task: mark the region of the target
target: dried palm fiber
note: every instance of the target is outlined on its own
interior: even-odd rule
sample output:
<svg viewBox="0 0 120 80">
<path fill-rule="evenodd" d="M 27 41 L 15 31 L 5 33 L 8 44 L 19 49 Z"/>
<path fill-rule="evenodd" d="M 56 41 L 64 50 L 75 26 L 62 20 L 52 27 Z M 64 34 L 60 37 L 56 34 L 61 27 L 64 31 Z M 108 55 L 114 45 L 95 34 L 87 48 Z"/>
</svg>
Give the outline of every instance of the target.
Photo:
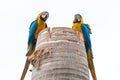
<svg viewBox="0 0 120 80">
<path fill-rule="evenodd" d="M 62 27 L 53 27 L 52 29 L 48 28 L 44 30 L 39 33 L 35 50 L 34 54 L 29 58 L 31 62 L 33 65 L 32 75 L 31 80 L 89 80 L 89 76 L 87 60 L 84 44 L 83 38 L 82 37 L 80 33 L 71 29 L 72 28 Z"/>
</svg>

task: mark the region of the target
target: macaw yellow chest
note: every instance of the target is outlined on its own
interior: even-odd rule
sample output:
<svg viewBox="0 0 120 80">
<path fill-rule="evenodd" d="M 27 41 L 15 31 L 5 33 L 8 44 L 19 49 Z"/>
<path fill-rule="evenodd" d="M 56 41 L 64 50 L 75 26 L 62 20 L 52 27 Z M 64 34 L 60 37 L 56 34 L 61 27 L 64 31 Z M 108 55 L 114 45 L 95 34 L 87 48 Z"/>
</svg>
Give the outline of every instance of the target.
<svg viewBox="0 0 120 80">
<path fill-rule="evenodd" d="M 82 33 L 81 24 L 79 23 L 74 23 L 73 26 L 73 30 L 74 30 L 78 31 Z"/>
<path fill-rule="evenodd" d="M 38 35 L 40 31 L 41 31 L 46 28 L 46 27 L 45 23 L 43 23 L 39 25 L 38 26 L 36 30 L 35 35 Z"/>
<path fill-rule="evenodd" d="M 81 25 L 83 25 L 79 23 L 75 23 L 74 22 L 73 27 L 72 29 L 80 32 L 81 34 L 82 40 L 84 41 L 85 40 L 84 37 L 83 32 L 81 28 Z"/>
</svg>

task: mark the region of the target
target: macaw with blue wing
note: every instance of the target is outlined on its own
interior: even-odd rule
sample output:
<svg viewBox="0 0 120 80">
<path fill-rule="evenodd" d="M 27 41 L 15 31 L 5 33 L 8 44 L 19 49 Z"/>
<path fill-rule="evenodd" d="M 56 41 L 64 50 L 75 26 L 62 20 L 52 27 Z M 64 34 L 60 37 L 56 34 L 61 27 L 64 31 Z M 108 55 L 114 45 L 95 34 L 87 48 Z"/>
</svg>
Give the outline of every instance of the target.
<svg viewBox="0 0 120 80">
<path fill-rule="evenodd" d="M 45 12 L 40 13 L 35 21 L 32 22 L 30 26 L 29 31 L 28 44 L 28 50 L 27 55 L 26 53 L 27 58 L 24 68 L 22 75 L 20 80 L 24 80 L 24 78 L 29 67 L 30 63 L 28 60 L 28 57 L 31 56 L 32 53 L 34 52 L 36 44 L 37 39 L 39 32 L 46 28 L 47 28 L 47 24 L 45 22 L 48 18 L 49 17 L 49 13 L 47 11 L 43 11 Z"/>
<path fill-rule="evenodd" d="M 84 24 L 83 21 L 83 19 L 81 15 L 79 14 L 75 14 L 73 24 L 72 29 L 80 32 L 82 35 L 84 39 L 85 46 L 87 55 L 88 63 L 89 68 L 92 76 L 93 78 L 93 80 L 97 80 L 95 72 L 95 70 L 93 62 L 93 58 L 92 49 L 91 42 L 90 38 L 91 30 L 88 24 Z"/>
</svg>

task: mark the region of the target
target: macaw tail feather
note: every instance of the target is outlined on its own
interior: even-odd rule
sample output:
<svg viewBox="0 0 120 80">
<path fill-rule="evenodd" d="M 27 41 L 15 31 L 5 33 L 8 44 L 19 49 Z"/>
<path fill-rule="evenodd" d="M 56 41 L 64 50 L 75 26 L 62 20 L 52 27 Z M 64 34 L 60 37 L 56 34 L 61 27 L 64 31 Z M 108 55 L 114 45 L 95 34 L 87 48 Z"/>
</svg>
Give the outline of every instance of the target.
<svg viewBox="0 0 120 80">
<path fill-rule="evenodd" d="M 97 79 L 94 66 L 93 60 L 91 56 L 90 51 L 87 53 L 88 64 L 91 74 L 93 78 L 93 80 L 97 80 Z"/>
<path fill-rule="evenodd" d="M 22 75 L 20 80 L 24 80 L 26 74 L 29 67 L 30 63 L 28 60 L 28 58 L 27 58 L 24 68 Z"/>
</svg>

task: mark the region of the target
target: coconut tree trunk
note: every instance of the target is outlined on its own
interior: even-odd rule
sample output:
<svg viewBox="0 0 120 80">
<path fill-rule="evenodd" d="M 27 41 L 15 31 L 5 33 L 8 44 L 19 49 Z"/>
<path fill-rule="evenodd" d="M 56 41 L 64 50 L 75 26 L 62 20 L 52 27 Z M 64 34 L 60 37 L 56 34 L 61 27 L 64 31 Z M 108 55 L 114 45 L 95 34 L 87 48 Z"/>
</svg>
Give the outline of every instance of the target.
<svg viewBox="0 0 120 80">
<path fill-rule="evenodd" d="M 48 28 L 39 33 L 36 46 L 35 53 L 29 58 L 31 58 L 31 62 L 33 66 L 32 75 L 31 80 L 89 80 L 89 75 L 87 59 L 85 50 L 84 43 L 83 39 L 80 33 L 75 31 L 70 28 L 62 27 L 55 27 L 50 30 L 50 28 Z"/>
</svg>

